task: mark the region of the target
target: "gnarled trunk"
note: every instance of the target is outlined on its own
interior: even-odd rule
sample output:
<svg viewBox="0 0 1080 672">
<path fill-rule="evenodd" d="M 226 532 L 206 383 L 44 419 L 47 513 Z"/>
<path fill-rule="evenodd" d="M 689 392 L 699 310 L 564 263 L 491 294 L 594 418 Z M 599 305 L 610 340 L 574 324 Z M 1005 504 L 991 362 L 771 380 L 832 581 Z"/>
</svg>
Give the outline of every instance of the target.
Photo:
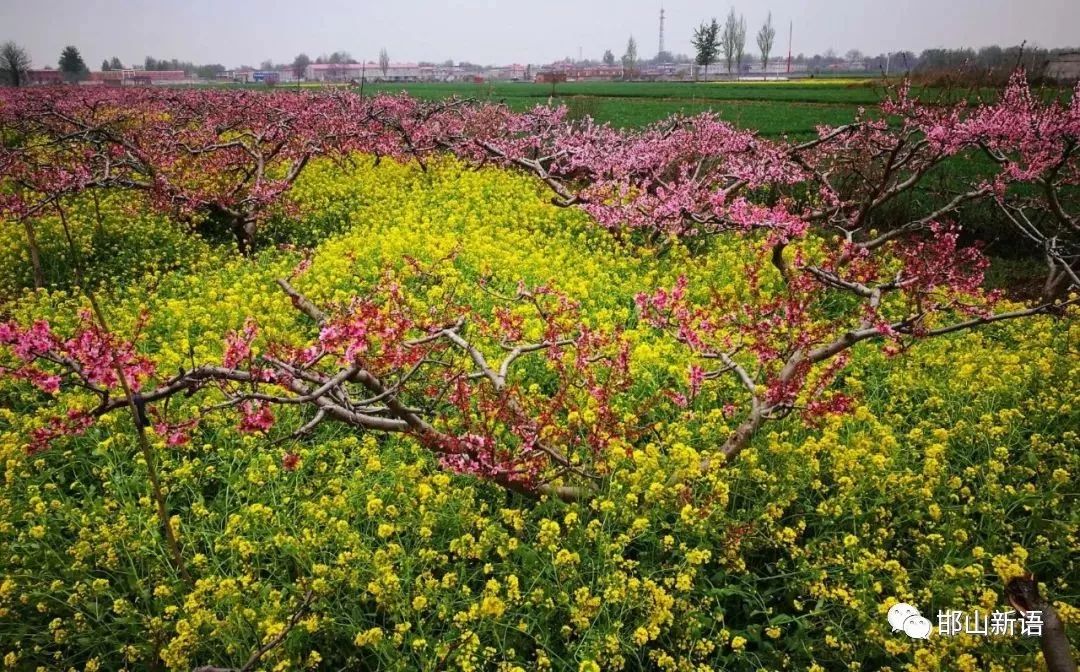
<svg viewBox="0 0 1080 672">
<path fill-rule="evenodd" d="M 1040 647 L 1043 653 L 1048 672 L 1077 672 L 1077 667 L 1071 653 L 1071 646 L 1065 631 L 1064 624 L 1049 599 L 1043 597 L 1039 592 L 1037 583 L 1034 577 L 1030 575 L 1011 579 L 1006 586 L 1006 595 L 1013 606 L 1022 613 L 1033 611 L 1041 612 L 1042 630 L 1040 637 Z"/>
<path fill-rule="evenodd" d="M 238 216 L 230 218 L 230 227 L 236 240 L 238 250 L 242 256 L 253 256 L 255 249 L 255 237 L 257 230 L 257 225 L 255 219 L 249 216 Z"/>
<path fill-rule="evenodd" d="M 33 275 L 34 289 L 42 289 L 45 285 L 45 278 L 41 261 L 41 255 L 33 226 L 28 219 L 23 219 L 22 221 L 26 235 Z"/>
</svg>

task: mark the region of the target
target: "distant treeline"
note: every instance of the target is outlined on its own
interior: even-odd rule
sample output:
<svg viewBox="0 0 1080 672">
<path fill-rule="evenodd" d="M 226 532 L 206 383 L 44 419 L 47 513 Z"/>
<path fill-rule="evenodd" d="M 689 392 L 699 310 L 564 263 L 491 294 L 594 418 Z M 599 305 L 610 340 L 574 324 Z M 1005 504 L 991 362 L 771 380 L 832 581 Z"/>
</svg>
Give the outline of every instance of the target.
<svg viewBox="0 0 1080 672">
<path fill-rule="evenodd" d="M 210 64 L 198 65 L 194 63 L 175 59 L 156 59 L 147 55 L 144 61 L 144 69 L 148 71 L 169 71 L 182 70 L 189 75 L 194 75 L 202 78 L 211 79 L 226 71 L 226 67 L 220 64 Z"/>
<path fill-rule="evenodd" d="M 913 52 L 902 52 L 868 58 L 865 63 L 869 69 L 885 71 L 887 65 L 891 71 L 908 71 L 920 73 L 930 73 L 946 71 L 998 72 L 1010 72 L 1019 66 L 1028 71 L 1029 75 L 1039 76 L 1053 56 L 1075 50 L 1066 48 L 1050 49 L 1023 46 L 1002 47 L 993 44 L 976 50 L 971 48 L 945 49 L 940 48 L 924 50 L 916 56 Z"/>
</svg>

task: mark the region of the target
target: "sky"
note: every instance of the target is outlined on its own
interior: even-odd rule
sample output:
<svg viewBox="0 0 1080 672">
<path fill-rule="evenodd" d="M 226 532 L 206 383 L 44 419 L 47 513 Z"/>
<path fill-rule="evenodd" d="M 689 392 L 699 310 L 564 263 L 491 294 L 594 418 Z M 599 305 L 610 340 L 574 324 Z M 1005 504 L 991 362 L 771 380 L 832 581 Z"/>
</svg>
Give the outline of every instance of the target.
<svg viewBox="0 0 1080 672">
<path fill-rule="evenodd" d="M 620 57 L 631 34 L 637 40 L 640 57 L 653 57 L 658 47 L 660 0 L 290 0 L 0 0 L 0 41 L 14 40 L 29 51 L 35 67 L 55 66 L 64 45 L 77 45 L 92 70 L 105 58 L 118 57 L 126 64 L 141 63 L 146 56 L 186 61 L 256 66 L 265 59 L 288 63 L 301 51 L 313 58 L 342 49 L 357 59 L 375 60 L 384 46 L 393 62 L 461 60 L 482 64 L 545 63 L 568 57 L 600 58 L 606 48 Z M 1080 0 L 743 0 L 732 5 L 701 0 L 664 0 L 666 49 L 675 53 L 692 53 L 690 39 L 693 27 L 714 15 L 721 21 L 731 7 L 747 17 L 748 49 L 770 10 L 777 30 L 775 52 L 787 52 L 789 21 L 794 24 L 792 52 L 810 55 L 833 49 L 840 55 L 854 48 L 868 54 L 941 47 L 1030 44 L 1046 47 L 1080 46 Z"/>
</svg>

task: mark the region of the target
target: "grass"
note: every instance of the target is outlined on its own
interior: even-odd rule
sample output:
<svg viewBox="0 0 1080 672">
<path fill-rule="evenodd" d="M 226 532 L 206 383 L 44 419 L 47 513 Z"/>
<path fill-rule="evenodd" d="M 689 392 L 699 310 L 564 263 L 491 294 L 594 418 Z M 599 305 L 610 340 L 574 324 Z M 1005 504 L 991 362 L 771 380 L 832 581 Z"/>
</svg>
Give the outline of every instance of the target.
<svg viewBox="0 0 1080 672">
<path fill-rule="evenodd" d="M 588 115 L 599 121 L 626 128 L 639 127 L 665 119 L 675 113 L 690 114 L 713 111 L 740 127 L 759 131 L 763 136 L 776 137 L 786 134 L 798 139 L 814 135 L 818 125 L 837 125 L 850 122 L 862 107 L 873 110 L 884 97 L 887 83 L 880 78 L 823 77 L 788 81 L 693 82 L 634 82 L 612 81 L 566 82 L 553 85 L 534 82 L 368 83 L 363 86 L 363 94 L 404 93 L 426 100 L 440 100 L 455 96 L 486 102 L 502 102 L 519 111 L 550 103 L 567 104 L 574 116 Z M 916 86 L 914 92 L 925 100 L 966 98 L 973 102 L 994 98 L 995 90 L 988 88 L 946 90 L 938 87 Z M 1047 88 L 1041 95 L 1068 99 L 1072 92 L 1062 88 Z M 315 83 L 281 84 L 282 89 L 312 89 L 327 86 Z M 266 89 L 263 83 L 231 86 Z"/>
<path fill-rule="evenodd" d="M 544 100 L 551 96 L 554 89 L 555 96 L 590 96 L 607 98 L 662 99 L 700 101 L 729 100 L 768 100 L 792 102 L 843 104 L 847 105 L 874 104 L 880 99 L 881 88 L 875 80 L 823 82 L 811 84 L 788 82 L 707 82 L 571 82 L 555 84 L 494 82 L 481 84 L 469 83 L 366 84 L 364 90 L 394 92 L 405 90 L 414 95 L 426 98 L 441 98 L 456 95 L 487 99 L 530 98 Z"/>
<path fill-rule="evenodd" d="M 573 114 L 578 112 L 620 127 L 637 127 L 664 119 L 676 113 L 693 114 L 713 110 L 740 127 L 755 129 L 767 136 L 777 136 L 785 133 L 800 136 L 812 134 L 817 124 L 841 124 L 851 120 L 860 106 L 874 106 L 882 96 L 881 88 L 871 81 L 842 80 L 837 82 L 808 84 L 783 82 L 695 83 L 665 82 L 578 82 L 551 84 L 525 83 L 408 83 L 366 84 L 364 92 L 407 93 L 428 100 L 438 100 L 454 96 L 505 103 L 517 111 L 548 103 L 567 104 Z"/>
<path fill-rule="evenodd" d="M 835 78 L 794 82 L 575 82 L 552 84 L 516 82 L 392 83 L 364 84 L 363 94 L 405 93 L 424 100 L 440 100 L 456 96 L 486 102 L 503 102 L 518 112 L 549 103 L 568 105 L 573 116 L 589 115 L 600 122 L 626 128 L 644 126 L 677 114 L 691 115 L 713 110 L 741 128 L 758 130 L 764 136 L 792 135 L 798 138 L 813 135 L 819 124 L 835 125 L 851 121 L 860 107 L 872 107 L 880 103 L 884 90 L 879 80 Z M 279 85 L 283 89 L 316 89 L 325 85 L 310 83 Z M 231 86 L 264 89 L 263 83 Z"/>
</svg>

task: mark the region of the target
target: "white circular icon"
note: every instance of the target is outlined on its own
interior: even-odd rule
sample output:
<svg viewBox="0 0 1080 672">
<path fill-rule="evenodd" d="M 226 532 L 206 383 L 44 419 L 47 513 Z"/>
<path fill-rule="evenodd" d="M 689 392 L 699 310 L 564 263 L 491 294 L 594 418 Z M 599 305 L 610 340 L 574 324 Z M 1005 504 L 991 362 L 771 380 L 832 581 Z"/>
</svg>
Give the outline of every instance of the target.
<svg viewBox="0 0 1080 672">
<path fill-rule="evenodd" d="M 920 615 L 916 614 L 907 617 L 903 624 L 903 630 L 911 639 L 929 639 L 929 635 L 931 630 L 931 622 Z"/>
<path fill-rule="evenodd" d="M 911 616 L 919 616 L 920 612 L 914 607 L 906 603 L 901 602 L 894 605 L 889 609 L 887 618 L 889 623 L 892 627 L 894 632 L 898 632 L 904 630 L 904 623 L 907 618 Z"/>
</svg>

